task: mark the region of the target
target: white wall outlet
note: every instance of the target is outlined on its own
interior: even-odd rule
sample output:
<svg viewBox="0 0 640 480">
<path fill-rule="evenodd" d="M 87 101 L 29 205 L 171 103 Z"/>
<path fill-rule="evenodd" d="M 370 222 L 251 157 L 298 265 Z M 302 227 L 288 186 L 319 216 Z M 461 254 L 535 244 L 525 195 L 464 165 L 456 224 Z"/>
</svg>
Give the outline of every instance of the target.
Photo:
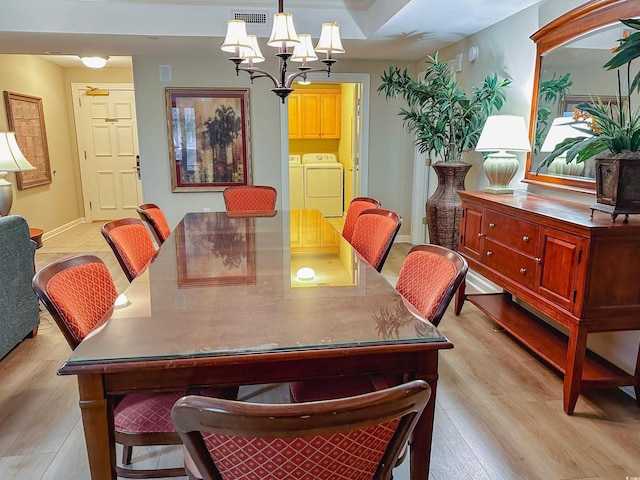
<svg viewBox="0 0 640 480">
<path fill-rule="evenodd" d="M 172 70 L 170 65 L 160 65 L 159 68 L 159 80 L 162 82 L 168 82 L 172 81 Z"/>
<path fill-rule="evenodd" d="M 204 207 L 203 210 L 203 212 L 209 212 L 212 210 L 208 207 Z"/>
<path fill-rule="evenodd" d="M 461 72 L 463 68 L 463 55 L 462 53 L 458 53 L 455 57 L 454 70 L 457 72 Z"/>
</svg>

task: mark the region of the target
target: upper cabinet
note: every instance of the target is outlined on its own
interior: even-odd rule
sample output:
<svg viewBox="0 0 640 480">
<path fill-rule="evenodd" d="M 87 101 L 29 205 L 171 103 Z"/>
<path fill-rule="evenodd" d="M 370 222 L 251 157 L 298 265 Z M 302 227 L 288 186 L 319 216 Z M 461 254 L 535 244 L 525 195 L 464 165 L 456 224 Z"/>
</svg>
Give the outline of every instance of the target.
<svg viewBox="0 0 640 480">
<path fill-rule="evenodd" d="M 340 139 L 341 128 L 340 124 L 341 108 L 341 93 L 334 90 L 302 90 L 291 93 L 288 100 L 289 120 L 289 138 L 296 139 Z"/>
</svg>

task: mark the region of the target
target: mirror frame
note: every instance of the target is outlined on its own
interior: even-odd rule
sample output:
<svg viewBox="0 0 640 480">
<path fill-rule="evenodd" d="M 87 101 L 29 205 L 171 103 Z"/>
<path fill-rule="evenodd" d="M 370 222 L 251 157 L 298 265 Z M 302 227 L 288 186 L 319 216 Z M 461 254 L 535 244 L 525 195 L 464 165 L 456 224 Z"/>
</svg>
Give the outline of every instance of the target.
<svg viewBox="0 0 640 480">
<path fill-rule="evenodd" d="M 636 0 L 592 0 L 568 12 L 541 28 L 530 37 L 536 44 L 536 56 L 529 128 L 529 139 L 533 146 L 539 97 L 539 87 L 542 62 L 545 54 L 569 41 L 598 28 L 613 24 L 621 19 L 640 16 L 640 2 Z M 572 178 L 532 172 L 532 161 L 533 153 L 529 152 L 526 158 L 525 176 L 523 182 L 533 184 L 559 188 L 588 193 L 595 193 L 595 179 Z"/>
</svg>

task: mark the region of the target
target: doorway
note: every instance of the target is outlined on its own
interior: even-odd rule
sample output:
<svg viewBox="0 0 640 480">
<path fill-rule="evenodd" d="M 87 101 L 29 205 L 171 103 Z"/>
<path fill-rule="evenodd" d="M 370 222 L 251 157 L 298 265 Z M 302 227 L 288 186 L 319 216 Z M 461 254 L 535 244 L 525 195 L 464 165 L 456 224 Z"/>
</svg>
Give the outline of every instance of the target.
<svg viewBox="0 0 640 480">
<path fill-rule="evenodd" d="M 288 108 L 283 124 L 288 125 L 283 130 L 282 146 L 284 150 L 293 155 L 300 155 L 304 153 L 334 153 L 343 168 L 343 214 L 353 197 L 367 195 L 368 161 L 368 122 L 370 79 L 369 74 L 334 74 L 328 78 L 321 74 L 309 74 L 308 78 L 312 81 L 311 89 L 327 88 L 340 91 L 341 97 L 341 113 L 340 117 L 341 131 L 338 139 L 309 140 L 305 145 L 305 140 L 289 141 L 288 134 L 289 129 L 287 120 L 289 113 Z M 286 195 L 283 195 L 283 206 L 291 208 L 292 202 L 296 202 L 297 195 L 290 190 L 289 175 L 290 171 L 295 172 L 295 168 L 290 170 L 287 157 L 287 163 L 283 163 L 283 186 L 286 186 Z"/>
<path fill-rule="evenodd" d="M 80 163 L 85 215 L 86 221 L 107 221 L 131 216 L 138 217 L 135 210 L 142 202 L 142 191 L 137 160 L 138 152 L 138 145 L 133 84 L 94 84 L 90 85 L 73 83 L 72 88 L 77 144 Z"/>
</svg>

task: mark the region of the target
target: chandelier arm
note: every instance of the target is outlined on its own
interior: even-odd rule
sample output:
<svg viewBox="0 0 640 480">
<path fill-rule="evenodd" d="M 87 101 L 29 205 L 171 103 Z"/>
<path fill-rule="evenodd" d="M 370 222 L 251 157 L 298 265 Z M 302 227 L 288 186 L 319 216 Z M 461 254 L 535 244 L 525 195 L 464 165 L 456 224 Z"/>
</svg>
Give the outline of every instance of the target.
<svg viewBox="0 0 640 480">
<path fill-rule="evenodd" d="M 273 75 L 267 71 L 257 68 L 238 68 L 238 71 L 243 71 L 249 74 L 251 79 L 267 77 L 271 79 L 276 89 L 279 85 L 278 79 Z"/>
<path fill-rule="evenodd" d="M 329 77 L 330 71 L 330 66 L 327 66 L 327 68 L 308 69 L 295 73 L 290 74 L 287 78 L 285 84 L 288 89 L 292 84 L 295 79 L 309 73 L 320 73 L 327 72 Z"/>
</svg>

